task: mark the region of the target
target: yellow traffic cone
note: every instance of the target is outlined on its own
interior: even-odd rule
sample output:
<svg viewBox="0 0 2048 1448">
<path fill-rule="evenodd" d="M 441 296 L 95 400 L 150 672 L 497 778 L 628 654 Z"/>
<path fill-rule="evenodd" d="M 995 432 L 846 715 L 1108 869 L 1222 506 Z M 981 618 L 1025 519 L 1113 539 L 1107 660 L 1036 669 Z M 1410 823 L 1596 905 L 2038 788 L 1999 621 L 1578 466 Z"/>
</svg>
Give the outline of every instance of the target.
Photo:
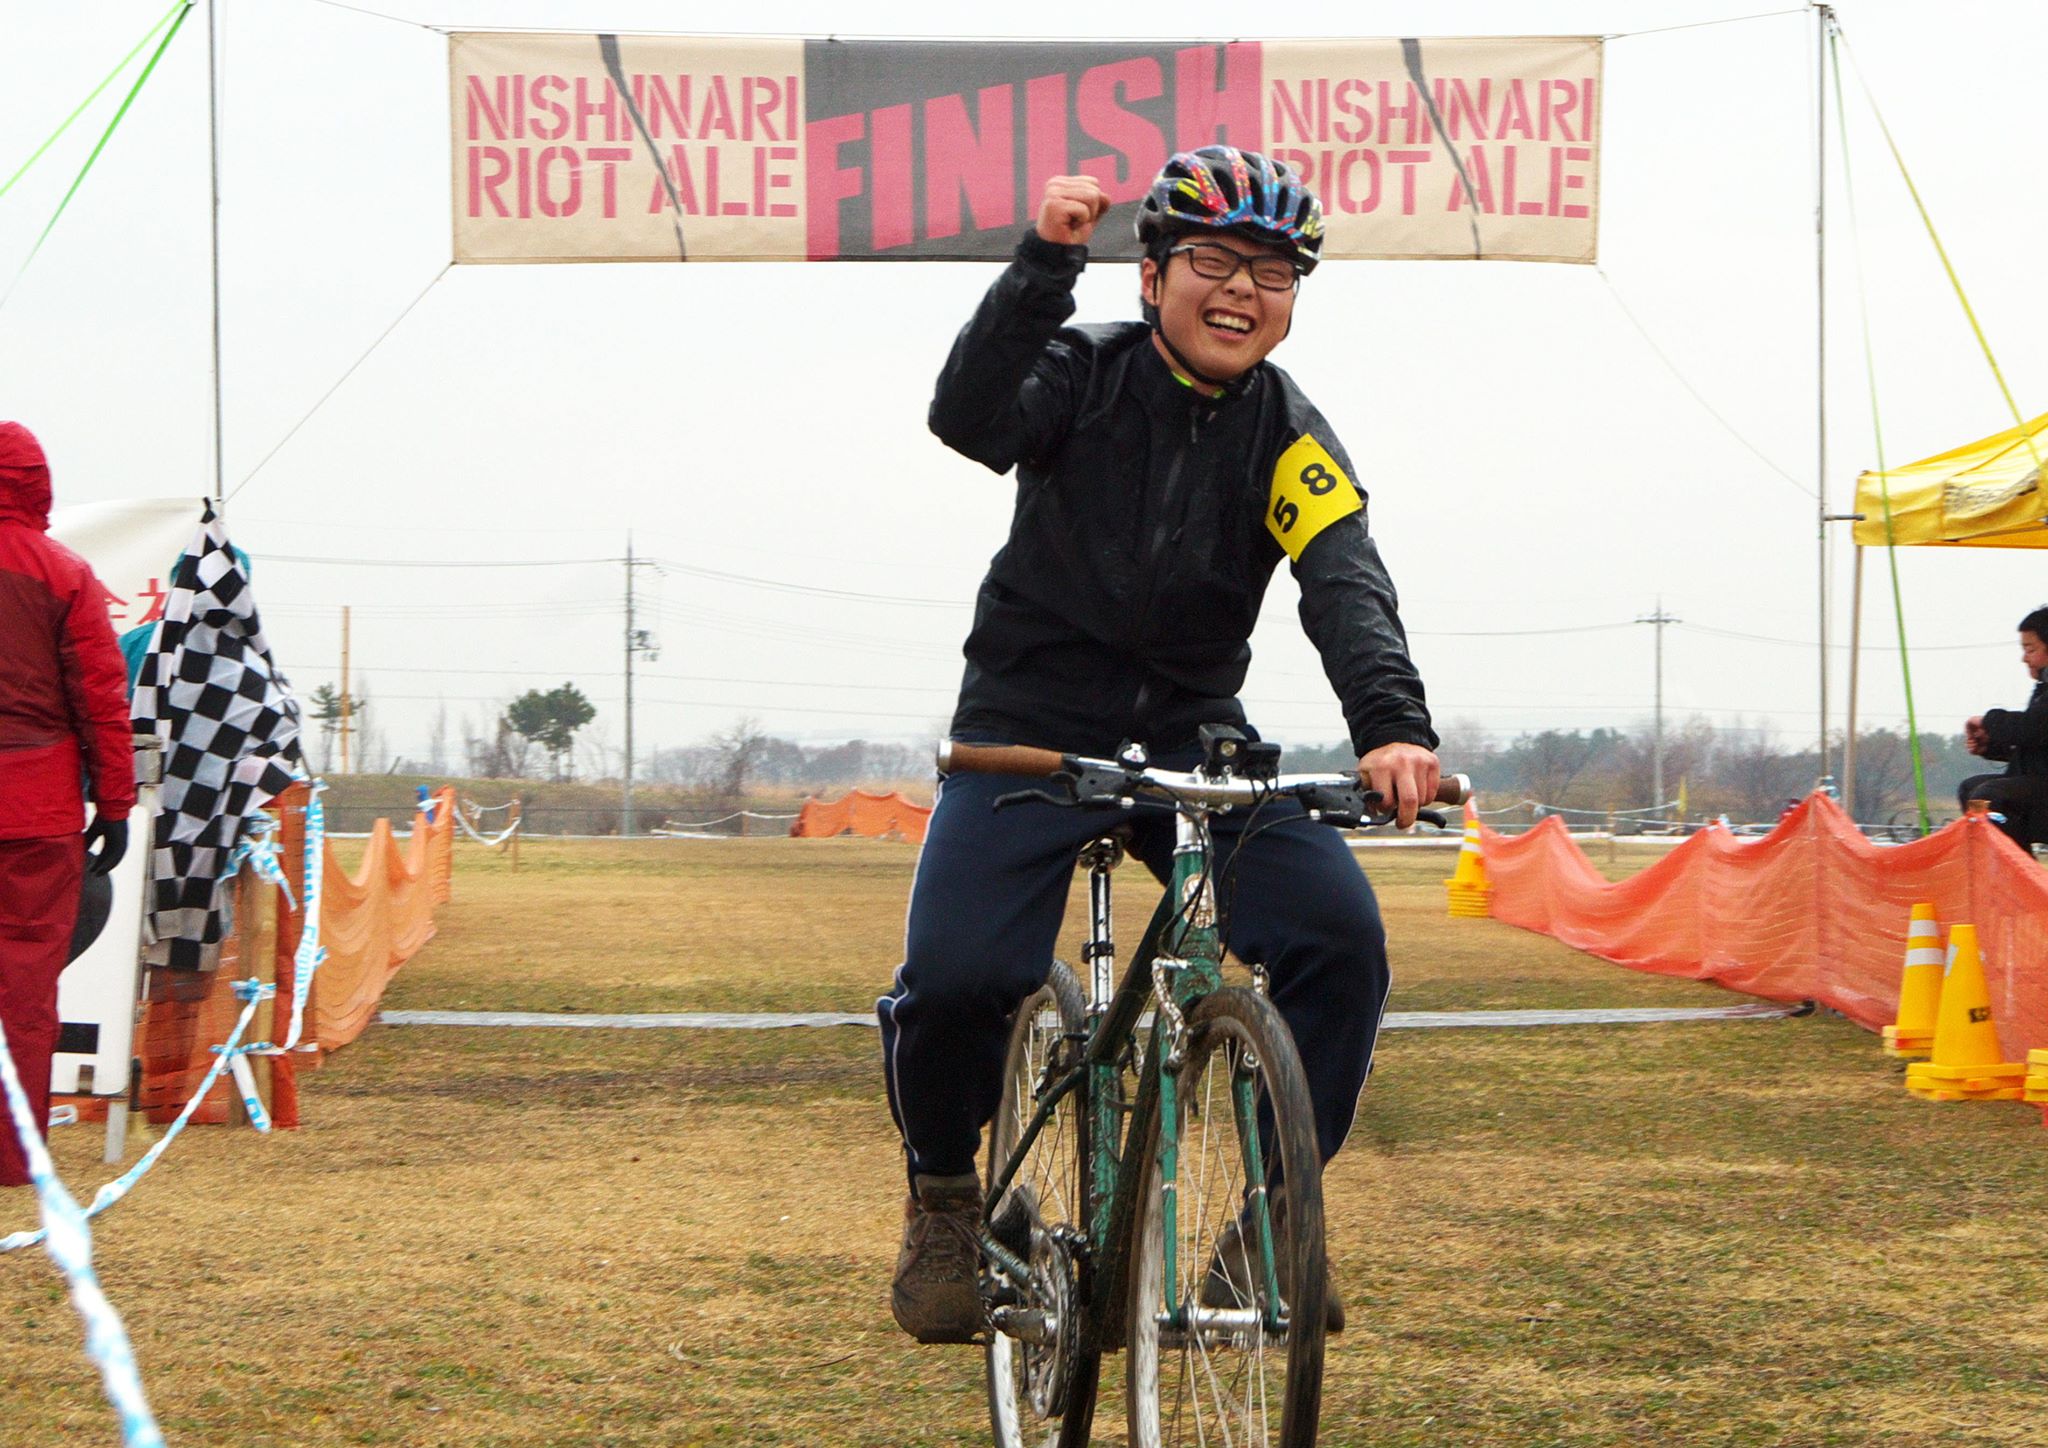
<svg viewBox="0 0 2048 1448">
<path fill-rule="evenodd" d="M 2029 1103 L 2044 1106 L 2044 1126 L 2048 1126 L 2048 1049 L 2035 1048 L 2028 1051 L 2027 1072 L 2024 1081 L 2023 1099 Z"/>
<path fill-rule="evenodd" d="M 2023 1099 L 2028 1063 L 2002 1061 L 1974 926 L 1960 923 L 1951 928 L 1951 957 L 1943 984 L 1930 1062 L 1914 1062 L 1907 1067 L 1906 1086 L 1914 1094 L 1930 1100 L 1986 1099 L 1990 1100 Z"/>
<path fill-rule="evenodd" d="M 1467 800 L 1465 807 L 1464 833 L 1454 874 L 1446 881 L 1450 917 L 1483 918 L 1490 916 L 1490 884 L 1486 875 L 1478 816 L 1473 801 Z"/>
<path fill-rule="evenodd" d="M 1884 1052 L 1899 1058 L 1925 1058 L 1932 1049 L 1942 988 L 1945 961 L 1933 904 L 1917 903 L 1912 907 L 1895 1023 L 1883 1028 Z"/>
</svg>

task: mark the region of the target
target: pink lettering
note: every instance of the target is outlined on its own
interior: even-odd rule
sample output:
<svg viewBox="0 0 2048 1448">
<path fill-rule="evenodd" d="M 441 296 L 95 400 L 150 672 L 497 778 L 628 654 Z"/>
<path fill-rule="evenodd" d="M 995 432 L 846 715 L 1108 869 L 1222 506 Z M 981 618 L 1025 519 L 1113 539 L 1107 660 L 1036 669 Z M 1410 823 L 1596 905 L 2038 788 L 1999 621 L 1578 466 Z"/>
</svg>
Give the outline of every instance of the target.
<svg viewBox="0 0 2048 1448">
<path fill-rule="evenodd" d="M 810 260 L 827 260 L 841 255 L 840 202 L 862 194 L 865 178 L 861 167 L 840 165 L 840 148 L 863 138 L 865 134 L 865 116 L 854 114 L 808 123 L 805 134 L 809 160 L 807 174 L 806 251 Z"/>
<path fill-rule="evenodd" d="M 1186 149 L 1221 141 L 1256 150 L 1260 143 L 1258 98 L 1261 85 L 1261 48 L 1257 43 L 1233 42 L 1221 47 L 1222 79 L 1217 83 L 1217 46 L 1189 47 L 1175 53 L 1176 145 Z"/>
<path fill-rule="evenodd" d="M 474 146 L 468 147 L 468 215 L 473 218 L 481 217 L 486 199 L 498 217 L 507 217 L 511 214 L 500 192 L 500 188 L 513 172 L 511 154 L 500 146 Z"/>
<path fill-rule="evenodd" d="M 1005 83 L 980 89 L 977 106 L 982 123 L 978 134 L 968 116 L 965 98 L 955 94 L 927 100 L 924 118 L 926 161 L 925 189 L 927 238 L 952 237 L 961 231 L 961 201 L 963 193 L 976 231 L 1010 226 L 1015 222 L 1016 190 L 1013 175 L 1013 88 Z"/>
<path fill-rule="evenodd" d="M 1115 153 L 1081 160 L 1080 172 L 1104 177 L 1104 190 L 1113 203 L 1137 200 L 1145 194 L 1151 179 L 1167 159 L 1164 137 L 1156 125 L 1124 107 L 1124 102 L 1154 99 L 1163 94 L 1163 75 L 1156 60 L 1136 59 L 1091 68 L 1084 74 L 1077 89 L 1076 104 L 1081 130 L 1093 139 L 1114 148 Z"/>
<path fill-rule="evenodd" d="M 1385 163 L 1401 167 L 1402 193 L 1402 215 L 1416 215 L 1415 187 L 1417 167 L 1428 164 L 1433 160 L 1433 153 L 1428 150 L 1412 149 L 1388 150 L 1385 157 Z"/>
</svg>

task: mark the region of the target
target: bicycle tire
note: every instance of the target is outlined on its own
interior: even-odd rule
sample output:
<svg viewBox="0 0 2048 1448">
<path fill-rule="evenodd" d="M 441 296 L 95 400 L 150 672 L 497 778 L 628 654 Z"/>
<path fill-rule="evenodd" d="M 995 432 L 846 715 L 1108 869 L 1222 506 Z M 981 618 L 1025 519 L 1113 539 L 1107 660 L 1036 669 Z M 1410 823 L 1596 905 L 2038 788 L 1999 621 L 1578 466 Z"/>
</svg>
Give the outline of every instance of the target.
<svg viewBox="0 0 2048 1448">
<path fill-rule="evenodd" d="M 1322 1385 L 1327 1284 L 1320 1159 L 1306 1079 L 1291 1034 L 1271 1001 L 1251 991 L 1229 987 L 1210 994 L 1191 1011 L 1178 1092 L 1179 1142 L 1175 1306 L 1266 1310 L 1268 1295 L 1240 1224 L 1251 1218 L 1244 1147 L 1231 1087 L 1240 1065 L 1252 1086 L 1258 1119 L 1272 1122 L 1260 1140 L 1270 1182 L 1276 1158 L 1285 1192 L 1272 1211 L 1276 1270 L 1289 1318 L 1283 1350 L 1261 1321 L 1240 1329 L 1234 1341 L 1159 1323 L 1165 1302 L 1162 1174 L 1157 1160 L 1160 1114 L 1155 1105 L 1142 1124 L 1145 1169 L 1130 1232 L 1126 1353 L 1129 1448 L 1167 1448 L 1225 1442 L 1245 1448 L 1310 1448 L 1317 1435 Z"/>
<path fill-rule="evenodd" d="M 1017 1340 L 991 1329 L 987 1351 L 987 1387 L 992 1427 L 999 1448 L 1083 1448 L 1091 1432 L 1100 1374 L 1100 1350 L 1078 1348 L 1063 1400 L 1051 1416 L 1038 1413 L 1031 1400 L 1032 1375 L 1042 1364 Z M 1050 1050 L 1063 1033 L 1085 1028 L 1085 997 L 1068 965 L 1054 960 L 1045 985 L 1021 1006 L 1014 1020 L 1005 1059 L 1002 1098 L 990 1129 L 989 1187 L 1037 1108 L 1034 1098 Z M 1088 1138 L 1084 1095 L 1077 1091 L 1061 1102 L 997 1206 L 993 1217 L 1000 1222 L 1013 1203 L 1021 1204 L 1033 1228 L 1072 1227 L 1084 1241 L 1088 1227 L 1087 1158 Z M 1085 1316 L 1087 1281 L 1073 1282 L 1071 1312 Z M 1084 1344 L 1083 1323 L 1076 1318 L 1067 1327 Z"/>
</svg>

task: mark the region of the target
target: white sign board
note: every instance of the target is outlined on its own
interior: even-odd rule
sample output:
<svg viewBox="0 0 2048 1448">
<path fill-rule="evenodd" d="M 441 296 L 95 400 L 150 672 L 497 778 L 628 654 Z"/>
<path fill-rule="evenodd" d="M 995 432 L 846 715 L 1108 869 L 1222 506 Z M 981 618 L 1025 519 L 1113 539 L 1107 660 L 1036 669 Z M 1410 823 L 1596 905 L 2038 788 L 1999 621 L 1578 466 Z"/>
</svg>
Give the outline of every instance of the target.
<svg viewBox="0 0 2048 1448">
<path fill-rule="evenodd" d="M 52 1094 L 122 1097 L 128 1093 L 137 1007 L 149 828 L 159 791 L 153 782 L 140 786 L 126 854 L 112 873 L 113 895 L 108 921 L 95 942 L 60 975 L 58 998 L 60 1036 L 52 1063 Z"/>
</svg>

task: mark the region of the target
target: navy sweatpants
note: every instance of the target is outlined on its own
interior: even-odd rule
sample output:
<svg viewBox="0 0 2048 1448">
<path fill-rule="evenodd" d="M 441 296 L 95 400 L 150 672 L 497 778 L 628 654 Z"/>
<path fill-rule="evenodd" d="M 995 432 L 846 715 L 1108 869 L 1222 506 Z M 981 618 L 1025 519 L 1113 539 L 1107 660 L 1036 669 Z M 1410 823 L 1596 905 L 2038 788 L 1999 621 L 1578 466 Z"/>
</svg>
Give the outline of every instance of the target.
<svg viewBox="0 0 2048 1448">
<path fill-rule="evenodd" d="M 973 1171 L 980 1133 L 1000 1103 L 1003 1057 L 1011 1018 L 1020 1003 L 1042 984 L 1055 950 L 1079 848 L 1115 824 L 1134 826 L 1133 852 L 1162 880 L 1170 873 L 1174 816 L 1164 808 L 1115 813 L 1035 804 L 992 811 L 997 796 L 1044 783 L 1016 776 L 956 774 L 943 779 L 912 886 L 903 963 L 878 1007 L 889 1101 L 914 1174 L 959 1175 Z M 1307 1072 L 1323 1158 L 1334 1156 L 1348 1133 L 1368 1070 L 1389 983 L 1383 928 L 1372 890 L 1337 831 L 1309 820 L 1293 801 L 1274 801 L 1250 821 L 1242 810 L 1212 820 L 1224 941 L 1240 960 L 1265 964 L 1274 1000 L 1292 1031 Z M 1127 966 L 1140 930 L 1119 928 L 1119 972 Z M 1240 856 L 1237 845 L 1249 821 L 1252 835 Z"/>
</svg>

